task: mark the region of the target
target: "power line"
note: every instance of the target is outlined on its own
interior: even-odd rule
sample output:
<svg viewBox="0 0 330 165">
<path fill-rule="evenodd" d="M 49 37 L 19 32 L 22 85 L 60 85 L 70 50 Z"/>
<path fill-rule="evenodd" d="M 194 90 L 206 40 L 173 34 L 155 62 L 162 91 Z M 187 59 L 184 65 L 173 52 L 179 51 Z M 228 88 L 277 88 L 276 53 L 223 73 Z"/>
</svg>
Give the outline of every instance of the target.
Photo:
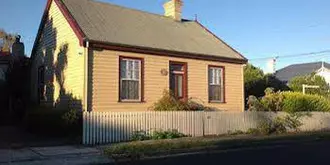
<svg viewBox="0 0 330 165">
<path fill-rule="evenodd" d="M 297 54 L 288 55 L 278 56 L 265 57 L 261 58 L 249 59 L 249 61 L 253 61 L 266 60 L 272 59 L 287 58 L 299 57 L 306 56 L 310 56 L 314 55 L 318 56 L 320 55 L 324 55 L 324 53 L 330 53 L 330 50 L 322 50 L 324 51 L 314 52 L 307 53 Z"/>
</svg>

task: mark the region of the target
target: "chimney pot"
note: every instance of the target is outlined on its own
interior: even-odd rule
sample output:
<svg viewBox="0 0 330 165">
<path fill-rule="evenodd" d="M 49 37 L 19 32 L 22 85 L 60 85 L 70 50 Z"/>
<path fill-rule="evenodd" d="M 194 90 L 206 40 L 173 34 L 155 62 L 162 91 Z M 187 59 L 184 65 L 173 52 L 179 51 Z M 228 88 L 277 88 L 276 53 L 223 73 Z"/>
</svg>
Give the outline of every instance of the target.
<svg viewBox="0 0 330 165">
<path fill-rule="evenodd" d="M 21 37 L 19 34 L 17 37 L 16 35 L 16 41 L 13 43 L 12 48 L 12 52 L 13 56 L 22 57 L 25 55 L 25 48 L 24 44 L 20 41 Z"/>
</svg>

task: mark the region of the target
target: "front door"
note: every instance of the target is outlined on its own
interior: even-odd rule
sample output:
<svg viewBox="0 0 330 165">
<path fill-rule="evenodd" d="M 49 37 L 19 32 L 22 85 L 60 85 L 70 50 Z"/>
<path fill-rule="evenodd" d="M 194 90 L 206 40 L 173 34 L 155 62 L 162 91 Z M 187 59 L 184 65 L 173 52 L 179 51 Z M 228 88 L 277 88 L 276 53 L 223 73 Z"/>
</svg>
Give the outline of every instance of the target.
<svg viewBox="0 0 330 165">
<path fill-rule="evenodd" d="M 186 63 L 176 62 L 170 62 L 170 89 L 172 93 L 176 98 L 184 100 L 185 99 L 187 99 L 187 65 Z"/>
</svg>

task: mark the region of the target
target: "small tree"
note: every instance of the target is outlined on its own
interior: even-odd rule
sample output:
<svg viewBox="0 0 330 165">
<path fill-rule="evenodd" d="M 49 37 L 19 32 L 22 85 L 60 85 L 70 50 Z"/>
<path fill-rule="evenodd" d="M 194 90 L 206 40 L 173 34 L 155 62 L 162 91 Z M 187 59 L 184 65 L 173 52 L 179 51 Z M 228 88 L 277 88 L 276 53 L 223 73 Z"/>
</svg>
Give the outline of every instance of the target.
<svg viewBox="0 0 330 165">
<path fill-rule="evenodd" d="M 263 71 L 259 68 L 256 67 L 251 64 L 247 64 L 244 69 L 244 81 L 245 83 L 249 83 L 257 81 L 263 79 L 264 75 Z"/>
<path fill-rule="evenodd" d="M 267 74 L 265 75 L 263 71 L 261 69 L 254 66 L 248 63 L 244 69 L 244 76 L 245 92 L 245 96 L 246 98 L 252 95 L 257 97 L 261 97 L 265 95 L 264 91 L 269 87 L 274 89 L 274 91 L 284 91 L 289 90 L 289 88 L 272 74 Z"/>
<path fill-rule="evenodd" d="M 247 64 L 244 68 L 244 79 L 245 93 L 245 97 L 247 97 L 251 95 L 258 97 L 262 96 L 266 87 L 266 85 L 264 79 L 264 74 L 262 70 L 250 64 Z"/>
<path fill-rule="evenodd" d="M 308 93 L 312 94 L 316 94 L 324 96 L 328 96 L 329 94 L 330 87 L 323 77 L 319 76 L 314 73 L 311 74 L 303 76 L 298 76 L 293 78 L 289 81 L 289 85 L 290 89 L 296 92 L 302 92 L 303 84 L 319 86 L 321 88 L 315 89 L 307 89 Z"/>
</svg>

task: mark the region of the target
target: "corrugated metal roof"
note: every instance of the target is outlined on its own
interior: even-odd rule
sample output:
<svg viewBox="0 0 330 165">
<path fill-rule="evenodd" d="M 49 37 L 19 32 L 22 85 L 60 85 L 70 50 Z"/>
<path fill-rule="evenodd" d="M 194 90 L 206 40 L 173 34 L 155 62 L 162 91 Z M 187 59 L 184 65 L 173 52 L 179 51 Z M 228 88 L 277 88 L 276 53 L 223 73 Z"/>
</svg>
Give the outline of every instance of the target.
<svg viewBox="0 0 330 165">
<path fill-rule="evenodd" d="M 107 3 L 98 2 L 90 0 L 62 0 L 62 1 L 78 24 L 89 40 L 92 40 L 116 44 L 120 44 L 157 49 L 205 55 L 209 55 L 228 58 L 241 59 L 246 60 L 241 55 L 205 29 L 198 23 L 194 21 L 184 20 L 179 22 L 164 16 L 127 8 Z"/>
<path fill-rule="evenodd" d="M 317 71 L 318 70 L 322 67 L 322 62 L 316 62 L 312 63 L 296 64 L 288 66 L 277 71 L 276 74 L 275 74 L 278 79 L 282 81 L 287 82 L 294 77 L 298 76 L 302 76 L 310 74 Z M 326 63 L 324 63 L 324 67 L 330 69 L 330 64 Z"/>
</svg>

